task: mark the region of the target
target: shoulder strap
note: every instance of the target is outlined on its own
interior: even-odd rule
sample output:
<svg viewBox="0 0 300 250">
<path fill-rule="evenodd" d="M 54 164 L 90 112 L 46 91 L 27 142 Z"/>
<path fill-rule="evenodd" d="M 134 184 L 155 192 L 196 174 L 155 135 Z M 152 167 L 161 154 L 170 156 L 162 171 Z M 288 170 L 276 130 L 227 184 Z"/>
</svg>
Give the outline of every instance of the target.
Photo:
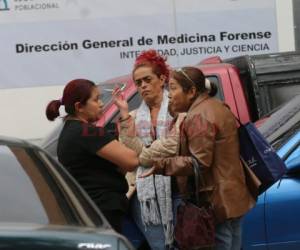
<svg viewBox="0 0 300 250">
<path fill-rule="evenodd" d="M 204 181 L 203 175 L 201 172 L 201 164 L 193 153 L 191 153 L 193 169 L 194 173 L 195 183 L 195 191 L 196 205 L 199 206 L 200 206 L 201 203 L 200 202 L 199 196 L 198 194 L 200 185 L 199 182 L 200 180 L 202 185 L 206 184 L 205 183 L 205 179 Z M 209 196 L 206 191 L 204 194 L 206 201 L 210 201 Z"/>
<path fill-rule="evenodd" d="M 230 106 L 227 104 L 223 102 L 223 105 L 229 109 L 235 118 L 236 120 L 239 124 L 241 127 L 243 124 L 241 122 L 231 110 Z"/>
</svg>

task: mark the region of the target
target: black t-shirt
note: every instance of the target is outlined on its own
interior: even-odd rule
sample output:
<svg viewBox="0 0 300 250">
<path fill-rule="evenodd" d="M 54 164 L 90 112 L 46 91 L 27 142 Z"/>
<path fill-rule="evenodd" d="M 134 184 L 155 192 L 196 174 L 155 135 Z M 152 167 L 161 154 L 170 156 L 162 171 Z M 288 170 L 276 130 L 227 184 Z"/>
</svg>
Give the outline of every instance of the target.
<svg viewBox="0 0 300 250">
<path fill-rule="evenodd" d="M 123 174 L 120 173 L 117 166 L 111 162 L 95 154 L 97 151 L 107 144 L 116 139 L 113 135 L 109 133 L 103 128 L 96 127 L 76 120 L 66 120 L 62 131 L 59 138 L 57 152 L 59 161 L 66 167 L 71 174 L 87 192 L 100 209 L 105 210 L 120 210 L 125 211 L 128 206 L 128 201 L 126 197 L 126 193 L 128 190 L 128 185 Z"/>
</svg>

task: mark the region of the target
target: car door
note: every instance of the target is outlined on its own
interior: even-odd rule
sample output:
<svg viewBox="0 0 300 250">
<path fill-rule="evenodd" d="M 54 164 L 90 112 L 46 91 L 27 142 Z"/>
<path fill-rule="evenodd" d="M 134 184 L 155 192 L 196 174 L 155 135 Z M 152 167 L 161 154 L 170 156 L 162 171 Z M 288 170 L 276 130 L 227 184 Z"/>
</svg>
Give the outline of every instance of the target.
<svg viewBox="0 0 300 250">
<path fill-rule="evenodd" d="M 299 214 L 300 208 L 300 148 L 299 144 L 300 140 L 300 132 L 297 132 L 277 153 L 284 159 L 286 158 L 285 162 L 287 166 L 288 170 L 287 174 L 270 188 L 266 191 L 265 206 L 265 213 L 266 231 L 268 247 L 268 250 L 282 250 L 286 249 L 293 250 L 300 249 L 300 229 L 299 231 L 300 218 Z"/>
<path fill-rule="evenodd" d="M 0 212 L 0 222 L 12 223 L 33 223 L 45 225 L 55 224 L 56 225 L 63 225 L 88 226 L 95 227 L 95 225 L 105 225 L 102 220 L 101 215 L 96 214 L 97 212 L 88 203 L 79 190 L 74 188 L 71 180 L 56 163 L 43 152 L 34 148 L 21 145 L 9 144 L 0 144 L 0 185 L 1 189 L 0 194 L 1 203 Z M 87 217 L 87 210 L 89 214 Z"/>
<path fill-rule="evenodd" d="M 245 250 L 268 250 L 267 245 L 266 229 L 265 220 L 265 197 L 266 193 L 262 193 L 258 198 L 256 205 L 247 213 L 243 219 L 242 238 L 242 249 Z"/>
</svg>

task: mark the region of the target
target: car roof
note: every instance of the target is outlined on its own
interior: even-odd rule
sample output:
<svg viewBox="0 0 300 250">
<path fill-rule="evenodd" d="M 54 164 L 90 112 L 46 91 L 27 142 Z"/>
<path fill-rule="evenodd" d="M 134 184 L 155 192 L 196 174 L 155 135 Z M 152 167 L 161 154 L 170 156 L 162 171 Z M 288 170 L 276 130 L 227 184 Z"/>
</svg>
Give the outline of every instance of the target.
<svg viewBox="0 0 300 250">
<path fill-rule="evenodd" d="M 25 147 L 30 148 L 38 148 L 37 146 L 25 140 L 17 138 L 4 136 L 0 135 L 0 144 L 9 145 L 13 145 Z"/>
</svg>

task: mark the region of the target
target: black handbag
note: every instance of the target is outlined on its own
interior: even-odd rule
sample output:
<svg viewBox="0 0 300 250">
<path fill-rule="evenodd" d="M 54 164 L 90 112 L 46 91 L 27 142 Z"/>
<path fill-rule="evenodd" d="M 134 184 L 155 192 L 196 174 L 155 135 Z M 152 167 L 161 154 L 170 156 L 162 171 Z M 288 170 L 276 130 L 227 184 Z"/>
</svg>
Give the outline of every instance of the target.
<svg viewBox="0 0 300 250">
<path fill-rule="evenodd" d="M 212 206 L 209 202 L 207 197 L 205 202 L 200 201 L 198 190 L 199 190 L 199 181 L 201 180 L 203 186 L 204 181 L 202 175 L 200 172 L 200 167 L 198 162 L 193 156 L 193 164 L 195 184 L 195 192 L 193 200 L 187 199 L 183 200 L 182 202 L 178 207 L 176 216 L 176 223 L 174 231 L 176 243 L 181 250 L 206 249 L 214 249 L 215 243 L 215 222 L 213 210 Z"/>
</svg>

